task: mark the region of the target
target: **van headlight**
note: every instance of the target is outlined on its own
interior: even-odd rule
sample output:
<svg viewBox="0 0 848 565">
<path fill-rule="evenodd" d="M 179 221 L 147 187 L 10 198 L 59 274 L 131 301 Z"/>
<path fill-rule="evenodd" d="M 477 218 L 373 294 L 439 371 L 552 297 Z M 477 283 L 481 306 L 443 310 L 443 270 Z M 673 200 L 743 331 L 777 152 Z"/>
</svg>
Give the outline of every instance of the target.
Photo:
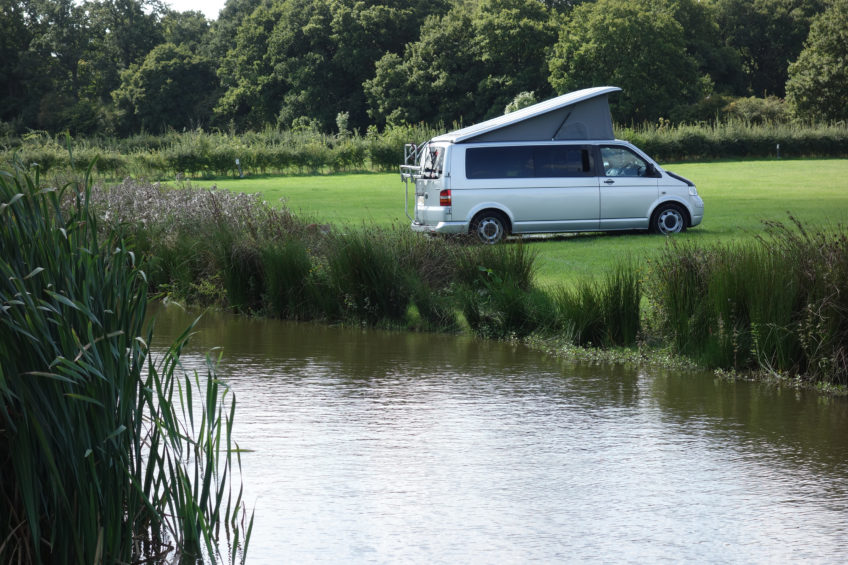
<svg viewBox="0 0 848 565">
<path fill-rule="evenodd" d="M 694 186 L 689 186 L 688 191 L 689 189 L 689 195 L 692 196 L 698 196 L 697 188 Z"/>
</svg>

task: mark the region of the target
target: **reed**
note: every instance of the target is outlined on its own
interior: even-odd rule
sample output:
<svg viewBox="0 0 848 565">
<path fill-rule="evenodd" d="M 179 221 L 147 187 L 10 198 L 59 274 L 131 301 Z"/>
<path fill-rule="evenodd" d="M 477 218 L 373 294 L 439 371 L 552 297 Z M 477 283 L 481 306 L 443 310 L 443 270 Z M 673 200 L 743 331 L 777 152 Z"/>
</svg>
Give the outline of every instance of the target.
<svg viewBox="0 0 848 565">
<path fill-rule="evenodd" d="M 148 286 L 135 254 L 116 233 L 104 238 L 98 231 L 98 218 L 90 211 L 87 179 L 59 190 L 41 187 L 38 176 L 2 171 L 0 175 L 0 502 L 5 510 L 0 516 L 0 561 L 7 563 L 136 563 L 174 559 L 223 559 L 218 543 L 223 534 L 230 538 L 233 562 L 245 552 L 252 522 L 247 524 L 240 490 L 231 488 L 239 470 L 238 450 L 231 435 L 235 404 L 209 362 L 204 374 L 187 375 L 180 369 L 179 359 L 188 331 L 157 361 L 148 350 L 153 331 L 144 327 Z M 64 196 L 72 202 L 68 209 L 62 206 Z"/>
<path fill-rule="evenodd" d="M 371 230 L 358 230 L 347 233 L 333 233 L 328 260 L 330 282 L 340 300 L 357 319 L 373 324 L 381 320 L 396 322 L 404 320 L 411 298 L 411 285 L 409 280 L 412 274 L 404 258 L 398 252 L 397 240 L 387 237 L 384 230 L 377 228 Z"/>
<path fill-rule="evenodd" d="M 298 239 L 278 242 L 266 242 L 261 251 L 261 258 L 266 278 L 266 291 L 267 313 L 275 317 L 286 319 L 312 319 L 320 316 L 323 312 L 318 303 L 321 290 L 313 277 L 313 265 L 306 246 Z"/>
<path fill-rule="evenodd" d="M 750 243 L 702 249 L 671 243 L 656 262 L 651 298 L 661 316 L 661 329 L 677 351 L 694 357 L 707 366 L 741 370 L 759 368 L 777 372 L 802 375 L 813 381 L 841 385 L 848 383 L 848 297 L 848 237 L 842 227 L 810 230 L 793 218 L 789 225 L 773 222 L 767 223 L 767 234 Z"/>
<path fill-rule="evenodd" d="M 575 288 L 561 287 L 552 292 L 555 313 L 552 325 L 547 331 L 559 331 L 568 341 L 581 346 L 595 345 L 605 347 L 634 345 L 641 330 L 641 314 L 640 307 L 642 292 L 638 271 L 631 263 L 622 263 L 598 282 L 591 280 L 582 281 Z"/>
</svg>

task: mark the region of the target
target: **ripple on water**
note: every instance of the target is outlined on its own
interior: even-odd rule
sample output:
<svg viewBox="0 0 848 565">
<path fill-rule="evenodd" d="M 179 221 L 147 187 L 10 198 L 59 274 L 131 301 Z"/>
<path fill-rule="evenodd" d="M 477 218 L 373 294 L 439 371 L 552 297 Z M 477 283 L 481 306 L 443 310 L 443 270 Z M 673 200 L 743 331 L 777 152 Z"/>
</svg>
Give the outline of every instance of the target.
<svg viewBox="0 0 848 565">
<path fill-rule="evenodd" d="M 628 370 L 611 366 L 584 367 L 561 363 L 516 346 L 482 343 L 467 338 L 343 330 L 316 326 L 215 318 L 204 323 L 183 364 L 199 366 L 206 347 L 224 346 L 221 370 L 238 397 L 236 436 L 241 446 L 254 451 L 242 457 L 247 499 L 256 503 L 256 519 L 249 560 L 258 563 L 418 563 L 635 562 L 670 561 L 728 562 L 843 561 L 848 529 L 848 451 L 846 402 L 836 400 L 822 405 L 809 395 L 782 392 L 742 383 L 721 383 L 708 375 Z M 179 320 L 159 324 L 159 340 L 178 333 Z"/>
</svg>

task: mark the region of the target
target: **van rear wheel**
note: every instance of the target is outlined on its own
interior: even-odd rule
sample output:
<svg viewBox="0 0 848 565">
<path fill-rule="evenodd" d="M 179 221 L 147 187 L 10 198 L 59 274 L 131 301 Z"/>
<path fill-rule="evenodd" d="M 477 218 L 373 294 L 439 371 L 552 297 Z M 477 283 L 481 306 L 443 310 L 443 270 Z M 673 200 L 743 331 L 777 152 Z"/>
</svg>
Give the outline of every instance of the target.
<svg viewBox="0 0 848 565">
<path fill-rule="evenodd" d="M 650 228 L 652 232 L 666 235 L 684 232 L 687 225 L 687 218 L 686 214 L 681 207 L 675 204 L 664 204 L 657 209 L 652 216 L 650 224 Z"/>
<path fill-rule="evenodd" d="M 477 215 L 473 220 L 471 226 L 471 231 L 482 244 L 495 244 L 503 240 L 507 234 L 507 221 L 505 217 L 502 213 L 495 211 L 484 211 Z"/>
</svg>

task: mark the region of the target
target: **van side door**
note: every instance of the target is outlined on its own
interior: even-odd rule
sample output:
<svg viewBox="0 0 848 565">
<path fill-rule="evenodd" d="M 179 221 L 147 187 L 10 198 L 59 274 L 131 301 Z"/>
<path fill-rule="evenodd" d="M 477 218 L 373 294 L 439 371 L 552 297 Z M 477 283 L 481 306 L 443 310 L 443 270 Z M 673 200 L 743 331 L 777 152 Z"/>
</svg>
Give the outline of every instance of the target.
<svg viewBox="0 0 848 565">
<path fill-rule="evenodd" d="M 536 180 L 541 183 L 548 183 L 555 188 L 555 199 L 547 204 L 556 215 L 556 223 L 546 228 L 558 231 L 598 230 L 599 212 L 599 187 L 595 167 L 595 155 L 591 146 L 571 144 L 552 144 L 534 147 L 533 156 Z M 547 231 L 544 226 L 537 231 Z"/>
<path fill-rule="evenodd" d="M 649 211 L 659 196 L 658 175 L 653 165 L 628 147 L 610 144 L 599 146 L 600 204 L 600 229 L 647 229 L 649 222 Z"/>
<path fill-rule="evenodd" d="M 478 209 L 491 206 L 504 209 L 511 214 L 513 233 L 540 233 L 564 231 L 594 230 L 598 228 L 599 212 L 599 196 L 598 181 L 593 165 L 594 155 L 588 146 L 549 143 L 536 145 L 522 144 L 470 147 L 466 150 L 465 173 L 467 191 L 454 190 L 454 200 L 469 198 L 467 208 L 471 216 Z"/>
</svg>

